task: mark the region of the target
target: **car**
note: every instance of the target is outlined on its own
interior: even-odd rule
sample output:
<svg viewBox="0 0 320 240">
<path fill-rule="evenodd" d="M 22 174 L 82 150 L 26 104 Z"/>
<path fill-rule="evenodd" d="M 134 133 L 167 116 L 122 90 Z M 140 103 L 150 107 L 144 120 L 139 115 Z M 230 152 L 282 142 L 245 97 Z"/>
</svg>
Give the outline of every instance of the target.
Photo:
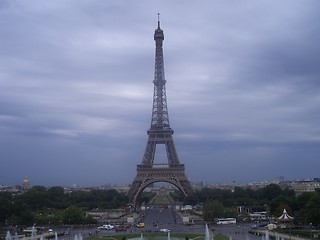
<svg viewBox="0 0 320 240">
<path fill-rule="evenodd" d="M 138 228 L 144 228 L 145 224 L 142 222 L 138 224 L 135 226 Z"/>
<path fill-rule="evenodd" d="M 113 229 L 117 232 L 125 231 L 126 230 L 124 226 L 118 226 Z"/>
<path fill-rule="evenodd" d="M 113 225 L 107 224 L 108 225 L 103 225 L 98 227 L 99 230 L 111 230 L 115 227 Z"/>
<path fill-rule="evenodd" d="M 170 230 L 168 229 L 160 229 L 160 232 L 170 232 Z"/>
</svg>

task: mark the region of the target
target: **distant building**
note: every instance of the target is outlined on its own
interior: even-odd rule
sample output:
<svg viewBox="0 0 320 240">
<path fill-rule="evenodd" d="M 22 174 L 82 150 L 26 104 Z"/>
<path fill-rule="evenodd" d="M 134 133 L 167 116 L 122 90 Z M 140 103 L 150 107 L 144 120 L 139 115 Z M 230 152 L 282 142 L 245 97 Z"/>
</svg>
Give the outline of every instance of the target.
<svg viewBox="0 0 320 240">
<path fill-rule="evenodd" d="M 28 190 L 30 187 L 29 177 L 28 179 L 27 175 L 23 180 L 22 186 L 23 190 Z"/>
<path fill-rule="evenodd" d="M 320 182 L 318 178 L 314 178 L 316 179 L 311 180 L 295 181 L 290 184 L 292 189 L 295 191 L 296 195 L 299 195 L 305 192 L 313 192 L 317 189 L 320 189 Z"/>
</svg>

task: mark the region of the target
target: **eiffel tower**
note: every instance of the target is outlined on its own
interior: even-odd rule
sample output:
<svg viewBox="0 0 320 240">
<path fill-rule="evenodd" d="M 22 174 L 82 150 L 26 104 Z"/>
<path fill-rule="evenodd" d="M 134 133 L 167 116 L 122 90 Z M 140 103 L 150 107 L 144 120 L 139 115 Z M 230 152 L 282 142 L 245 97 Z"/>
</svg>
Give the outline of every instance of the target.
<svg viewBox="0 0 320 240">
<path fill-rule="evenodd" d="M 140 195 L 146 187 L 155 182 L 166 182 L 176 186 L 186 197 L 194 192 L 188 179 L 185 174 L 185 169 L 184 164 L 181 164 L 178 157 L 172 137 L 174 132 L 172 128 L 170 128 L 169 119 L 166 96 L 166 90 L 165 86 L 166 82 L 164 72 L 163 49 L 163 44 L 164 36 L 163 31 L 160 27 L 159 13 L 158 15 L 158 26 L 154 34 L 154 38 L 156 47 L 155 54 L 155 63 L 154 86 L 153 105 L 151 123 L 151 127 L 147 132 L 148 136 L 148 140 L 141 165 L 137 165 L 137 173 L 135 178 L 129 189 L 128 194 L 131 203 L 135 206 L 137 205 Z M 164 144 L 165 146 L 168 164 L 155 164 L 154 162 L 157 144 Z"/>
</svg>

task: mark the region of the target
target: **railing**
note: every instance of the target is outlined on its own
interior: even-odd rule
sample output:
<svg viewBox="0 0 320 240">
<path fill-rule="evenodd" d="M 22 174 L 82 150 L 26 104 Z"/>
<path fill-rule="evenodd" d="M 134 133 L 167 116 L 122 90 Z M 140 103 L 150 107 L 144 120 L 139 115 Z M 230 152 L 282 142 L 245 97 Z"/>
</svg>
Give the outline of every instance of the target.
<svg viewBox="0 0 320 240">
<path fill-rule="evenodd" d="M 172 169 L 184 169 L 184 164 L 168 165 L 170 164 L 154 164 L 152 165 L 137 165 L 137 169 L 149 169 L 153 168 L 154 170 L 154 168 L 159 169 L 167 169 L 165 168 Z"/>
</svg>

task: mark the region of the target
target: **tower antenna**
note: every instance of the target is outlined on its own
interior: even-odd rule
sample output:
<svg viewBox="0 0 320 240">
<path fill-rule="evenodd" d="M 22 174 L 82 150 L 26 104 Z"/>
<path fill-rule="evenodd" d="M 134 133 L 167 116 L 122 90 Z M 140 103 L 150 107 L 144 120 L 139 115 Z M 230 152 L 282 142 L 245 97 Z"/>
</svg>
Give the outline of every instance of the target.
<svg viewBox="0 0 320 240">
<path fill-rule="evenodd" d="M 158 29 L 160 29 L 160 13 L 156 14 L 158 15 Z"/>
</svg>

